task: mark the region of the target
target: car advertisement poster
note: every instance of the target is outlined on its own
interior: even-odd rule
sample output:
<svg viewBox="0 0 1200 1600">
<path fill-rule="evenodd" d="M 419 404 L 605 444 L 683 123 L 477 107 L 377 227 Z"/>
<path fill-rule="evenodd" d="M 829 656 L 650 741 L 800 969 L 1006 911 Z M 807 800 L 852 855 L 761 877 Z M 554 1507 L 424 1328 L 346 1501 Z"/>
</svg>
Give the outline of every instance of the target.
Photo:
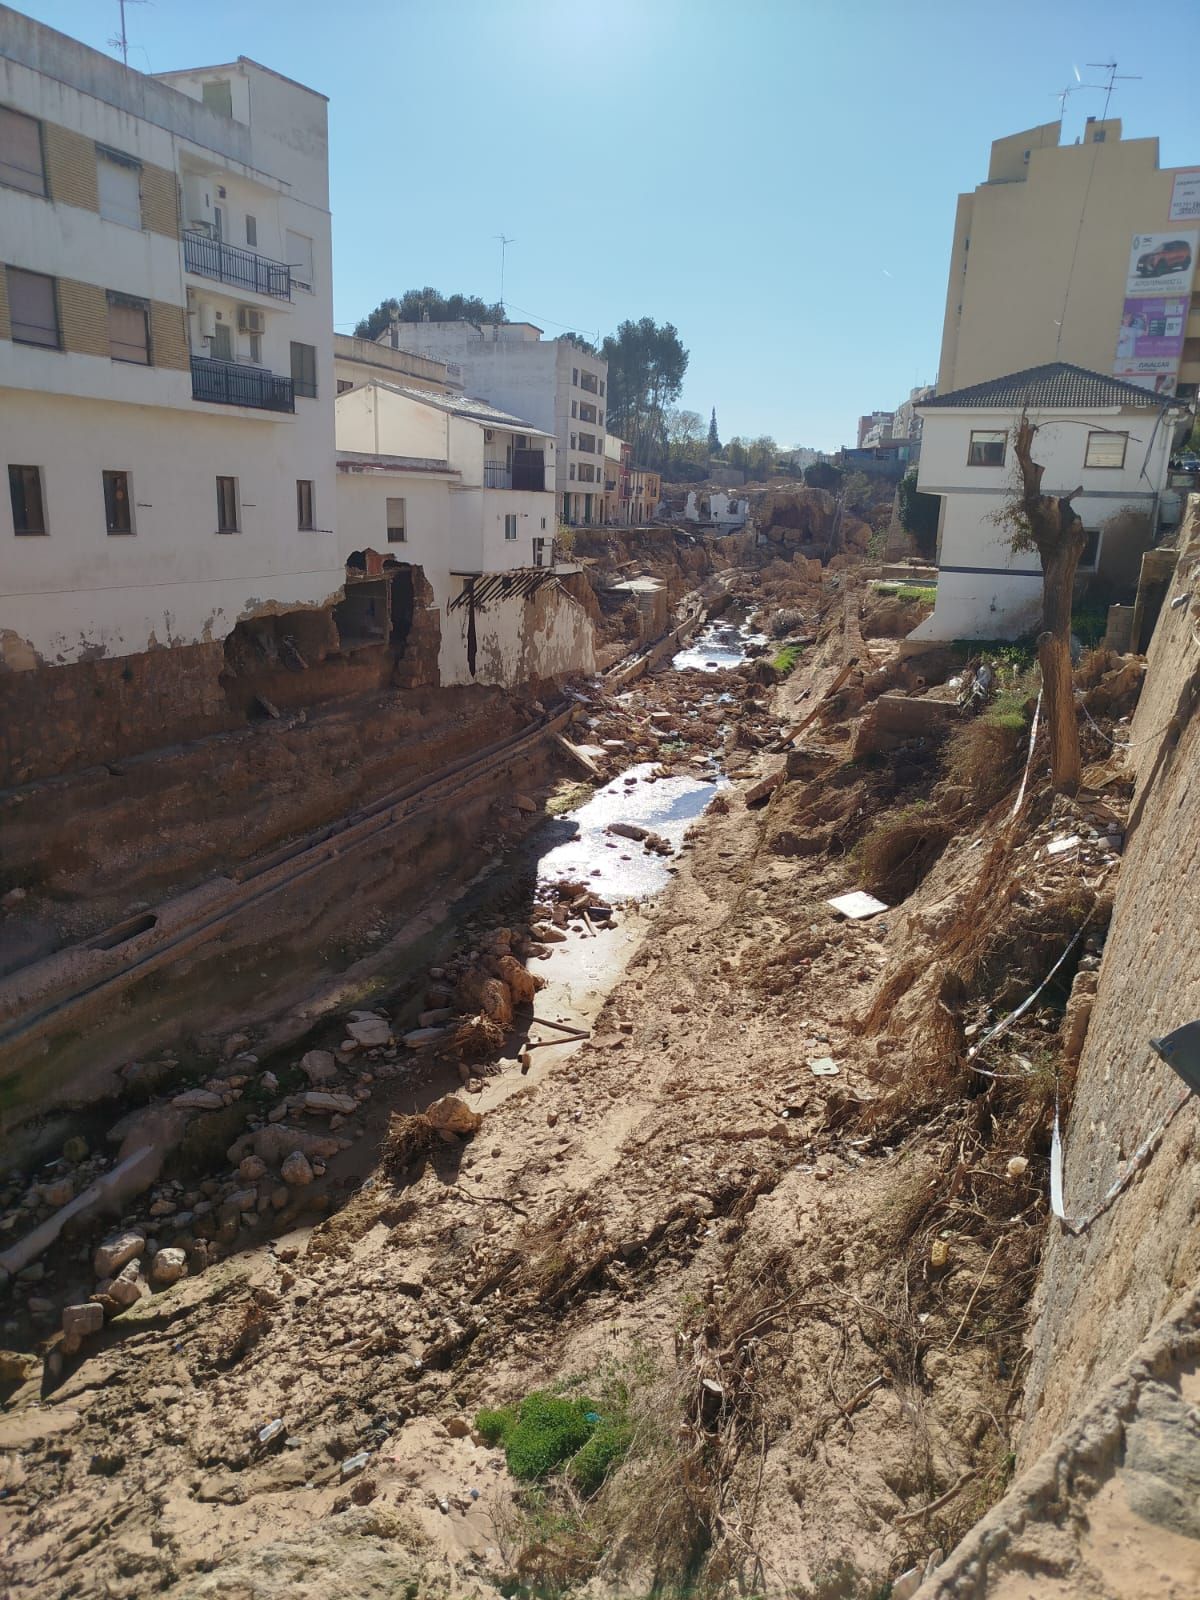
<svg viewBox="0 0 1200 1600">
<path fill-rule="evenodd" d="M 1198 236 L 1195 231 L 1187 232 L 1134 234 L 1132 242 L 1126 288 L 1126 297 L 1158 296 L 1190 293 L 1195 264 Z"/>
<path fill-rule="evenodd" d="M 1200 221 L 1200 168 L 1180 170 L 1175 174 L 1169 216 L 1170 222 L 1189 221 Z"/>
</svg>

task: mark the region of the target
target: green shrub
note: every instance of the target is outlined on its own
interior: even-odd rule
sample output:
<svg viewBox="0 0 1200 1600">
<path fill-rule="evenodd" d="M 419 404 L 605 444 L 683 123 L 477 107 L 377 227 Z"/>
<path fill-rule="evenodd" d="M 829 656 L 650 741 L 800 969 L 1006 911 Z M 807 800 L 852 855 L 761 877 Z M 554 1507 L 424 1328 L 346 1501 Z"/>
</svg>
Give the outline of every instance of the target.
<svg viewBox="0 0 1200 1600">
<path fill-rule="evenodd" d="M 908 584 L 904 584 L 899 586 L 896 592 L 899 599 L 906 602 L 915 602 L 928 605 L 934 605 L 936 601 L 937 591 L 935 586 L 924 586 Z"/>
<path fill-rule="evenodd" d="M 802 653 L 802 646 L 795 644 L 784 646 L 773 658 L 770 664 L 776 671 L 785 676 L 793 670 Z"/>
<path fill-rule="evenodd" d="M 585 1496 L 590 1496 L 598 1490 L 610 1472 L 624 1457 L 628 1450 L 632 1436 L 632 1428 L 628 1422 L 603 1421 L 596 1428 L 591 1437 L 569 1462 L 568 1474 L 576 1489 Z"/>
<path fill-rule="evenodd" d="M 508 1467 L 514 1477 L 526 1480 L 540 1480 L 587 1444 L 598 1419 L 592 1402 L 584 1398 L 569 1400 L 536 1390 L 521 1402 L 515 1423 L 506 1430 L 503 1437 Z"/>
<path fill-rule="evenodd" d="M 517 1410 L 514 1406 L 496 1409 L 483 1409 L 476 1414 L 475 1423 L 476 1428 L 489 1446 L 494 1447 L 504 1442 L 507 1435 L 517 1422 Z"/>
</svg>

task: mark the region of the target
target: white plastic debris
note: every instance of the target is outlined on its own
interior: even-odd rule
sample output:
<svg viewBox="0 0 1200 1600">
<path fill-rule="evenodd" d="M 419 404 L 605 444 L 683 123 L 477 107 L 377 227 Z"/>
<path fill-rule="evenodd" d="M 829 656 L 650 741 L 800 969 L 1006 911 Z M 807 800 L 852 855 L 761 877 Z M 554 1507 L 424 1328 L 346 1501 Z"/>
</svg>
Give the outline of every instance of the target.
<svg viewBox="0 0 1200 1600">
<path fill-rule="evenodd" d="M 828 1076 L 837 1075 L 840 1069 L 834 1060 L 829 1055 L 810 1059 L 809 1064 L 810 1071 L 817 1076 Z"/>
<path fill-rule="evenodd" d="M 1053 856 L 1062 854 L 1078 846 L 1081 842 L 1079 836 L 1073 834 L 1059 836 L 1051 840 L 1046 847 L 1046 854 Z"/>
<path fill-rule="evenodd" d="M 834 909 L 848 918 L 856 920 L 873 916 L 889 909 L 887 905 L 864 891 L 855 891 L 828 899 L 826 903 Z"/>
</svg>

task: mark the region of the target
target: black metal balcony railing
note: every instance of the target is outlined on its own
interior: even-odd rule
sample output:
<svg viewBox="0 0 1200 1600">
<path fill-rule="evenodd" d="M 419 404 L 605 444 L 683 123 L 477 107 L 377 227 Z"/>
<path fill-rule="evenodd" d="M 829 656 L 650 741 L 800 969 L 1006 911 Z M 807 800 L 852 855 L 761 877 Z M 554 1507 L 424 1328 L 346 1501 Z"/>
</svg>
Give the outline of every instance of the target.
<svg viewBox="0 0 1200 1600">
<path fill-rule="evenodd" d="M 484 465 L 484 486 L 488 488 L 501 489 L 510 489 L 512 485 L 512 475 L 510 470 L 503 462 L 493 461 L 487 461 Z"/>
<path fill-rule="evenodd" d="M 219 239 L 195 232 L 185 231 L 183 235 L 185 266 L 187 270 L 246 290 L 285 300 L 292 299 L 291 267 L 260 255 L 256 252 L 232 246 Z"/>
<path fill-rule="evenodd" d="M 279 376 L 265 369 L 220 360 L 191 356 L 192 394 L 194 399 L 213 403 L 243 406 L 282 412 L 295 412 L 293 379 Z"/>
</svg>

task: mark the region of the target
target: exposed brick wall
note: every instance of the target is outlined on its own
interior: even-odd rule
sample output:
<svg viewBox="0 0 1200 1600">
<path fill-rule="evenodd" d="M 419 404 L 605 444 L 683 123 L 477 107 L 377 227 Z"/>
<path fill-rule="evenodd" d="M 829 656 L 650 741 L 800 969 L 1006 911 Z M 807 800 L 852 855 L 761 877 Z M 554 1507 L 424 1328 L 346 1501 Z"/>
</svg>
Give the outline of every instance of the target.
<svg viewBox="0 0 1200 1600">
<path fill-rule="evenodd" d="M 47 168 L 49 195 L 53 201 L 95 211 L 99 210 L 96 149 L 93 141 L 71 130 L 50 122 L 42 122 L 43 144 Z"/>
<path fill-rule="evenodd" d="M 64 348 L 69 352 L 108 357 L 110 348 L 106 291 L 100 287 L 61 277 L 58 281 L 59 306 Z"/>
<path fill-rule="evenodd" d="M 153 366 L 189 370 L 190 358 L 185 313 L 182 307 L 159 301 L 151 301 L 151 353 Z"/>
<path fill-rule="evenodd" d="M 142 169 L 141 184 L 141 205 L 143 226 L 151 231 L 174 238 L 180 237 L 179 218 L 178 187 L 174 172 L 152 164 L 145 164 Z"/>
<path fill-rule="evenodd" d="M 120 759 L 157 746 L 243 725 L 243 717 L 231 707 L 219 683 L 225 653 L 220 642 L 175 647 L 59 667 L 46 667 L 24 672 L 0 672 L 0 788 Z"/>
<path fill-rule="evenodd" d="M 7 294 L 7 280 L 3 265 L 0 265 L 0 339 L 11 340 L 11 327 Z"/>
</svg>

